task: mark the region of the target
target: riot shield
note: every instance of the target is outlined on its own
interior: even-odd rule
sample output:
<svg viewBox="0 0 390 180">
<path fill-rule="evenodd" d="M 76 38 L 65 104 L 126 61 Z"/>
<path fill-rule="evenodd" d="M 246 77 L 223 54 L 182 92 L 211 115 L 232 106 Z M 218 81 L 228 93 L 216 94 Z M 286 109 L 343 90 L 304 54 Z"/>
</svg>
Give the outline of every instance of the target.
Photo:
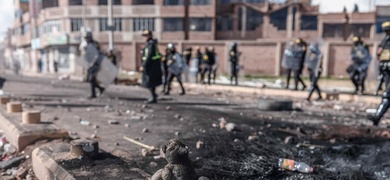
<svg viewBox="0 0 390 180">
<path fill-rule="evenodd" d="M 96 77 L 98 82 L 106 87 L 112 83 L 119 73 L 119 69 L 107 58 L 105 56 L 100 65 L 100 67 Z"/>
<path fill-rule="evenodd" d="M 287 42 L 283 55 L 283 57 L 282 66 L 287 69 L 298 70 L 300 69 L 302 61 L 303 52 L 301 48 L 294 43 Z"/>
<path fill-rule="evenodd" d="M 351 57 L 352 60 L 354 65 L 358 68 L 358 70 L 362 71 L 367 70 L 369 64 L 371 60 L 371 56 L 368 51 L 364 46 L 360 45 L 359 45 L 352 48 Z"/>
<path fill-rule="evenodd" d="M 80 45 L 79 50 L 80 48 L 81 55 L 79 59 L 78 57 L 77 63 L 83 67 L 86 68 L 88 68 L 95 63 L 99 54 L 99 52 L 96 47 L 92 44 L 87 44 L 84 40 Z"/>
<path fill-rule="evenodd" d="M 305 64 L 308 68 L 313 70 L 316 72 L 318 72 L 319 69 L 322 61 L 322 54 L 320 50 L 319 45 L 317 42 L 311 42 L 309 46 L 307 54 L 305 60 Z"/>
</svg>

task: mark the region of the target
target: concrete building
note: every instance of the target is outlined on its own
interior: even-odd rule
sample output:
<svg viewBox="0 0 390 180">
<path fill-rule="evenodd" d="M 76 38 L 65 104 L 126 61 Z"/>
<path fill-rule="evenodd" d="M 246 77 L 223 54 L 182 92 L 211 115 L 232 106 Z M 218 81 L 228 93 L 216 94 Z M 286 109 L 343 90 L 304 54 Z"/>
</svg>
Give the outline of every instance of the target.
<svg viewBox="0 0 390 180">
<path fill-rule="evenodd" d="M 309 0 L 291 1 L 280 4 L 274 4 L 264 0 L 188 0 L 189 6 L 185 6 L 186 0 L 113 0 L 113 28 L 114 46 L 121 60 L 120 67 L 125 70 L 136 70 L 140 63 L 140 50 L 144 45 L 144 41 L 140 34 L 144 28 L 152 30 L 160 42 L 161 53 L 166 44 L 170 42 L 176 43 L 179 50 L 192 46 L 214 46 L 220 58 L 220 73 L 225 73 L 229 71 L 229 64 L 226 60 L 227 51 L 230 41 L 234 40 L 239 42 L 243 55 L 241 64 L 245 67 L 243 74 L 280 75 L 283 71 L 280 66 L 284 44 L 288 39 L 299 37 L 309 40 L 316 38 L 324 38 L 323 50 L 325 55 L 325 75 L 332 76 L 341 76 L 345 75 L 344 65 L 347 61 L 350 50 L 350 36 L 355 35 L 360 35 L 369 42 L 373 50 L 377 46 L 376 41 L 383 36 L 380 27 L 381 21 L 390 20 L 390 7 L 377 7 L 377 11 L 366 13 L 350 13 L 342 12 L 338 13 L 320 14 L 317 6 L 311 6 Z M 65 73 L 83 73 L 77 63 L 78 47 L 81 37 L 80 31 L 82 27 L 90 28 L 94 33 L 94 37 L 102 44 L 103 50 L 108 47 L 109 33 L 109 27 L 107 23 L 108 11 L 107 0 L 15 0 L 15 21 L 10 30 L 10 42 L 14 59 L 21 61 L 22 69 L 32 71 L 53 72 L 53 65 L 56 60 L 59 65 L 59 71 Z M 340 62 L 343 66 L 334 66 Z"/>
</svg>

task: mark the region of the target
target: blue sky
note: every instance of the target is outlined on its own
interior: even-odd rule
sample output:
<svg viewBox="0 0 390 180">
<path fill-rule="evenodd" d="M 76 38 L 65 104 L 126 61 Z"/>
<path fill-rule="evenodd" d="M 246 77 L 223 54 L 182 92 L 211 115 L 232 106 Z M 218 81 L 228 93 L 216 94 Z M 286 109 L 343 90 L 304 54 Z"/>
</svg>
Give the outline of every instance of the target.
<svg viewBox="0 0 390 180">
<path fill-rule="evenodd" d="M 343 7 L 345 6 L 349 12 L 352 11 L 355 3 L 359 5 L 359 10 L 362 11 L 368 11 L 374 7 L 374 4 L 385 5 L 390 5 L 390 0 L 312 0 L 313 4 L 319 4 L 320 6 L 320 11 L 323 12 L 338 12 L 342 11 Z M 0 40 L 1 40 L 8 27 L 9 27 L 13 20 L 13 1 L 15 0 L 0 0 Z M 371 3 L 371 8 L 370 6 Z"/>
</svg>

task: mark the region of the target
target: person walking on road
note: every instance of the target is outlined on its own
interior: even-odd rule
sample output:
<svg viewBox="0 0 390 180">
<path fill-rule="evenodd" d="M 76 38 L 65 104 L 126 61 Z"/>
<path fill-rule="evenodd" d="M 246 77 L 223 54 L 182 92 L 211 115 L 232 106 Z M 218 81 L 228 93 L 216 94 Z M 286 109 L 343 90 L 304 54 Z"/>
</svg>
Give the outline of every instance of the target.
<svg viewBox="0 0 390 180">
<path fill-rule="evenodd" d="M 111 63 L 117 67 L 117 60 L 116 56 L 113 51 L 114 50 L 110 48 L 110 49 L 107 50 L 107 57 L 111 62 Z M 114 84 L 118 84 L 118 79 L 117 76 L 114 80 Z"/>
<path fill-rule="evenodd" d="M 181 75 L 185 66 L 186 66 L 184 61 L 179 53 L 177 53 L 176 49 L 174 44 L 170 43 L 167 47 L 169 49 L 169 53 L 167 57 L 168 75 L 167 82 L 166 80 L 167 88 L 168 86 L 166 93 L 165 91 L 165 95 L 169 95 L 170 94 L 171 86 L 172 81 L 175 76 L 180 86 L 182 91 L 180 94 L 180 95 L 184 95 L 185 94 L 185 90 L 183 85 L 182 83 L 182 79 Z"/>
<path fill-rule="evenodd" d="M 309 102 L 311 97 L 315 90 L 317 92 L 318 96 L 317 100 L 321 100 L 322 98 L 321 91 L 318 85 L 318 81 L 320 78 L 322 71 L 322 54 L 318 46 L 318 43 L 311 43 L 309 47 L 309 54 L 307 59 L 306 57 L 306 61 L 305 63 L 308 67 L 310 81 L 310 85 L 309 94 L 307 100 Z"/>
<path fill-rule="evenodd" d="M 233 84 L 233 80 L 235 82 L 234 85 L 238 85 L 238 68 L 239 58 L 240 54 L 237 49 L 237 43 L 232 41 L 231 46 L 229 53 L 229 60 L 231 64 L 231 73 L 230 84 Z"/>
<path fill-rule="evenodd" d="M 96 98 L 96 87 L 100 92 L 100 96 L 105 90 L 105 88 L 101 87 L 98 82 L 97 79 L 97 75 L 99 71 L 102 62 L 105 56 L 104 55 L 100 50 L 100 44 L 96 41 L 93 38 L 92 32 L 88 31 L 84 33 L 84 42 L 85 42 L 87 46 L 82 46 L 85 47 L 90 47 L 95 48 L 92 50 L 98 54 L 93 54 L 93 56 L 89 56 L 89 58 L 97 58 L 95 59 L 90 59 L 86 60 L 89 62 L 93 62 L 91 66 L 88 68 L 87 73 L 87 81 L 90 82 L 91 86 L 91 95 L 87 98 Z M 91 50 L 93 49 L 89 49 L 87 50 Z"/>
<path fill-rule="evenodd" d="M 204 79 L 202 79 L 203 77 L 202 73 L 203 71 L 203 56 L 202 54 L 199 46 L 198 46 L 194 49 L 196 49 L 196 56 L 197 62 L 196 67 L 197 65 L 196 79 L 196 83 L 203 83 Z"/>
<path fill-rule="evenodd" d="M 390 21 L 389 21 L 382 23 L 382 29 L 385 31 L 386 35 L 383 39 L 378 49 L 378 58 L 380 62 L 380 66 L 383 73 L 385 77 L 384 77 L 386 81 L 386 88 L 384 92 L 383 91 L 382 99 L 381 103 L 377 109 L 376 113 L 373 115 L 369 115 L 368 118 L 370 120 L 374 123 L 372 124 L 376 126 L 379 124 L 380 120 L 386 112 L 387 110 L 390 106 L 390 85 L 389 81 L 390 75 Z"/>
<path fill-rule="evenodd" d="M 351 50 L 352 62 L 352 63 L 347 69 L 348 74 L 349 72 L 350 78 L 355 87 L 355 93 L 359 93 L 359 89 L 361 94 L 363 94 L 365 90 L 365 80 L 367 75 L 367 71 L 369 63 L 370 63 L 371 57 L 369 53 L 368 45 L 363 42 L 361 38 L 362 37 L 357 36 L 353 37 L 353 46 Z"/>
<path fill-rule="evenodd" d="M 161 65 L 160 60 L 161 62 L 161 56 L 158 50 L 157 41 L 157 40 L 153 38 L 152 32 L 149 30 L 144 30 L 142 34 L 146 39 L 147 43 L 142 52 L 142 66 L 140 67 L 140 71 L 142 71 L 142 86 L 149 89 L 151 96 L 146 102 L 147 103 L 157 103 L 157 100 L 156 87 L 162 84 L 162 78 Z"/>
</svg>

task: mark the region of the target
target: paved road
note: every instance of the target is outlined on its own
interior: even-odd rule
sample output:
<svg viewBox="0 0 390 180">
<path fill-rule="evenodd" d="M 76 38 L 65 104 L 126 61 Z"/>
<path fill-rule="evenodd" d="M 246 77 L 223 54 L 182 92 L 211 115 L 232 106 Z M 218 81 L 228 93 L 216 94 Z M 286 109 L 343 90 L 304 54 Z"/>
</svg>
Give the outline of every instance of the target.
<svg viewBox="0 0 390 180">
<path fill-rule="evenodd" d="M 139 158 L 141 148 L 124 140 L 123 136 L 139 139 L 143 143 L 158 147 L 166 143 L 169 139 L 178 138 L 184 141 L 195 154 L 199 154 L 194 146 L 199 139 L 204 141 L 208 138 L 220 139 L 219 143 L 229 143 L 238 138 L 246 141 L 249 135 L 266 135 L 282 144 L 288 134 L 280 133 L 279 129 L 295 129 L 299 127 L 304 130 L 306 134 L 314 134 L 322 131 L 322 125 L 344 125 L 365 126 L 370 124 L 365 118 L 365 109 L 375 105 L 360 103 L 322 102 L 308 103 L 300 99 L 293 99 L 295 111 L 261 111 L 256 108 L 258 98 L 271 98 L 269 97 L 258 97 L 254 94 L 239 94 L 232 91 L 211 91 L 206 88 L 193 88 L 187 89 L 188 94 L 184 96 L 179 96 L 179 89 L 174 89 L 171 96 L 164 96 L 160 95 L 158 104 L 144 106 L 143 102 L 149 95 L 145 89 L 137 86 L 110 86 L 103 96 L 97 99 L 90 100 L 85 98 L 89 93 L 89 84 L 75 81 L 66 80 L 62 81 L 50 78 L 25 77 L 10 75 L 4 75 L 8 80 L 4 87 L 4 91 L 11 94 L 16 99 L 25 103 L 25 108 L 43 110 L 42 117 L 43 121 L 51 122 L 70 131 L 72 135 L 82 138 L 88 138 L 92 135 L 96 135 L 102 149 L 120 156 L 130 161 Z M 218 124 L 221 117 L 237 124 L 241 132 L 237 133 L 231 133 L 214 126 Z M 320 142 L 325 144 L 331 138 L 336 138 L 338 142 L 345 142 L 342 137 L 327 137 Z M 165 161 L 158 161 L 158 166 L 145 170 L 151 172 L 157 168 L 162 167 Z M 362 138 L 358 137 L 349 137 L 348 142 Z M 79 121 L 88 121 L 90 125 L 82 125 Z M 108 124 L 110 120 L 118 121 L 118 124 Z M 150 132 L 143 133 L 144 128 Z M 310 142 L 302 138 L 302 142 Z M 212 147 L 213 143 L 207 145 Z"/>
</svg>

